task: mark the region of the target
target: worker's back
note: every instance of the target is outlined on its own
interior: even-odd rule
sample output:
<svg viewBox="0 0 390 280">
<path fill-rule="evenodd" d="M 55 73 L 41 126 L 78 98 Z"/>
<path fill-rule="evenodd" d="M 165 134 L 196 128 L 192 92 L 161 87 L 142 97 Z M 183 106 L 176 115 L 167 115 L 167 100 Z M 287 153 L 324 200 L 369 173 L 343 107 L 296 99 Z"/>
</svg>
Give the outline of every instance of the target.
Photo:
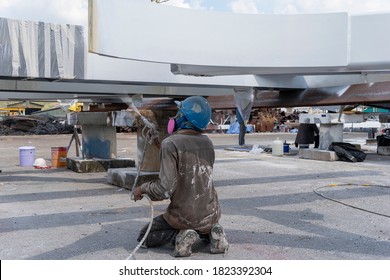
<svg viewBox="0 0 390 280">
<path fill-rule="evenodd" d="M 192 130 L 182 130 L 164 140 L 162 148 L 162 165 L 171 165 L 172 169 L 176 169 L 169 179 L 176 186 L 171 196 L 171 202 L 164 216 L 168 223 L 177 228 L 182 229 L 191 228 L 201 232 L 208 233 L 213 224 L 217 222 L 220 217 L 220 211 L 217 194 L 214 188 L 212 178 L 215 155 L 213 145 L 208 137 Z"/>
</svg>

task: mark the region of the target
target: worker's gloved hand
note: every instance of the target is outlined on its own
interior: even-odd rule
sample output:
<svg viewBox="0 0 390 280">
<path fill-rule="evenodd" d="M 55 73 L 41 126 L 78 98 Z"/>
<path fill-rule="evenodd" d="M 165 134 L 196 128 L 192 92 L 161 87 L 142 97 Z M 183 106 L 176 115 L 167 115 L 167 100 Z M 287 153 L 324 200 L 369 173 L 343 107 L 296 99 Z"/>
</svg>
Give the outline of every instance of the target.
<svg viewBox="0 0 390 280">
<path fill-rule="evenodd" d="M 134 194 L 133 192 L 134 197 L 134 201 L 137 201 L 142 199 L 142 194 L 141 189 L 142 188 L 138 187 L 134 189 Z"/>
</svg>

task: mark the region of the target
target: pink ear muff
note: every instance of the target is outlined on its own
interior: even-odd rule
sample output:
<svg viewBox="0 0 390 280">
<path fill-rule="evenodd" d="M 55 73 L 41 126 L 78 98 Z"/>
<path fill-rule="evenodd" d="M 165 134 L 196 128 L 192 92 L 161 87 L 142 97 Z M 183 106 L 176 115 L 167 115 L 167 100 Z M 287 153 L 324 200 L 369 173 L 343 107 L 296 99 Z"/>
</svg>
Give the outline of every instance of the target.
<svg viewBox="0 0 390 280">
<path fill-rule="evenodd" d="M 174 118 L 170 118 L 170 120 L 169 120 L 167 128 L 168 134 L 172 134 L 174 132 L 175 126 L 175 120 Z"/>
</svg>

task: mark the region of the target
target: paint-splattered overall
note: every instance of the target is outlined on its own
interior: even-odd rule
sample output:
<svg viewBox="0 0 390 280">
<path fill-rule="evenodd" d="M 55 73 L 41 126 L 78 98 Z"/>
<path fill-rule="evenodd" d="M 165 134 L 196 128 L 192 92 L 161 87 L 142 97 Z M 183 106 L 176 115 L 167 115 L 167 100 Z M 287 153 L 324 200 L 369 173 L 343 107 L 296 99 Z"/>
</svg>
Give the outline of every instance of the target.
<svg viewBox="0 0 390 280">
<path fill-rule="evenodd" d="M 217 223 L 221 215 L 217 194 L 214 188 L 212 178 L 215 155 L 213 145 L 207 136 L 192 130 L 183 129 L 177 132 L 164 140 L 161 147 L 161 164 L 159 176 L 159 180 L 146 183 L 140 186 L 142 193 L 147 194 L 153 201 L 159 201 L 170 198 L 171 202 L 164 214 L 155 218 L 151 231 L 144 244 L 148 247 L 160 245 L 171 242 L 179 230 L 186 229 L 193 229 L 202 235 L 208 235 L 213 224 Z M 146 227 L 141 230 L 139 240 L 141 240 L 146 230 Z"/>
</svg>

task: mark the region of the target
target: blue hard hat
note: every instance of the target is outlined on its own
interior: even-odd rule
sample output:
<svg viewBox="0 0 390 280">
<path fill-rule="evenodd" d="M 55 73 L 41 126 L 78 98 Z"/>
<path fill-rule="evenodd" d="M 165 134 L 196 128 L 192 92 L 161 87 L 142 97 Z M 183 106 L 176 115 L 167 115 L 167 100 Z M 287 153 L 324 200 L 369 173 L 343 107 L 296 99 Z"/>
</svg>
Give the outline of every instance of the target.
<svg viewBox="0 0 390 280">
<path fill-rule="evenodd" d="M 198 129 L 202 130 L 206 128 L 210 121 L 211 115 L 211 109 L 207 100 L 200 96 L 191 96 L 182 101 L 180 105 L 179 110 L 187 119 L 192 125 Z"/>
</svg>

